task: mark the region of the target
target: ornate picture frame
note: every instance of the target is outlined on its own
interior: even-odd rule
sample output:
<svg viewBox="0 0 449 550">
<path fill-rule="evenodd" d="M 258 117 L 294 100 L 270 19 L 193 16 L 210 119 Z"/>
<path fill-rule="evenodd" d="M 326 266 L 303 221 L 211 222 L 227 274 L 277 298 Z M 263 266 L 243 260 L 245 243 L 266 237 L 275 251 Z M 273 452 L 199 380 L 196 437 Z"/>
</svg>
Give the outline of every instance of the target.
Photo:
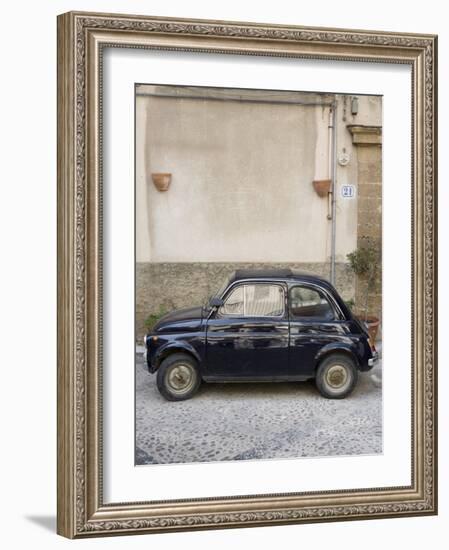
<svg viewBox="0 0 449 550">
<path fill-rule="evenodd" d="M 71 12 L 58 16 L 58 533 L 71 539 L 92 536 L 254 526 L 325 521 L 428 515 L 437 514 L 437 362 L 437 278 L 436 189 L 437 36 L 427 35 L 332 29 Z M 412 483 L 407 486 L 297 493 L 266 494 L 248 495 L 153 501 L 150 493 L 147 502 L 105 503 L 103 496 L 103 359 L 102 168 L 102 56 L 105 47 L 165 50 L 175 52 L 194 52 L 376 63 L 402 64 L 411 67 L 412 105 L 412 205 L 412 256 L 411 275 L 412 279 L 411 454 Z"/>
</svg>

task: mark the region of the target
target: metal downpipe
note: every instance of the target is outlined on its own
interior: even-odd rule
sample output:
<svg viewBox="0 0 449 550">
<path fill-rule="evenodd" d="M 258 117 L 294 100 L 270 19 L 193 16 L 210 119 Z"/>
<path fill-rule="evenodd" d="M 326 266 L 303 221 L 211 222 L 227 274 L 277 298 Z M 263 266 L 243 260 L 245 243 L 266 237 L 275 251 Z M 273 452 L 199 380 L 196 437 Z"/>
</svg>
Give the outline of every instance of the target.
<svg viewBox="0 0 449 550">
<path fill-rule="evenodd" d="M 337 102 L 334 100 L 332 107 L 332 161 L 331 165 L 332 167 L 331 178 L 332 182 L 331 187 L 331 237 L 330 280 L 333 285 L 335 284 L 335 267 L 336 245 L 336 184 L 337 162 L 337 130 L 336 126 L 337 116 Z"/>
</svg>

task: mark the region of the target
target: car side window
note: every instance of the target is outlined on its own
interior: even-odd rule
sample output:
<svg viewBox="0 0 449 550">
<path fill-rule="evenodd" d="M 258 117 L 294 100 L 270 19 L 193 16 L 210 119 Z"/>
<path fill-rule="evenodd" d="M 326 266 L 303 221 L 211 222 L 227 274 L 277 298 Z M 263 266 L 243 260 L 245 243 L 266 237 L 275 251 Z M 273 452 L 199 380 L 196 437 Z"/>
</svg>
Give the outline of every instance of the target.
<svg viewBox="0 0 449 550">
<path fill-rule="evenodd" d="M 335 317 L 334 311 L 328 300 L 322 292 L 312 288 L 304 286 L 295 286 L 290 290 L 289 297 L 289 307 L 291 318 L 304 318 L 328 320 L 333 320 Z"/>
<path fill-rule="evenodd" d="M 284 315 L 284 291 L 282 286 L 274 284 L 244 284 L 236 287 L 228 296 L 219 311 L 220 315 L 228 316 L 259 317 L 276 317 Z"/>
<path fill-rule="evenodd" d="M 244 290 L 243 286 L 238 286 L 233 289 L 226 299 L 223 305 L 221 306 L 219 311 L 221 315 L 235 315 L 242 316 L 244 313 Z"/>
</svg>

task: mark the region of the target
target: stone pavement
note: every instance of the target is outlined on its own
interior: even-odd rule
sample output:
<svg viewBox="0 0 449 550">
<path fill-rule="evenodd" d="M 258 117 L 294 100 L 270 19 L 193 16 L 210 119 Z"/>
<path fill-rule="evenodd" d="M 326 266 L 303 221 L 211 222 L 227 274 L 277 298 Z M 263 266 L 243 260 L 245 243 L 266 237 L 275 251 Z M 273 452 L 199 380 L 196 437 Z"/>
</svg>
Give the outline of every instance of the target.
<svg viewBox="0 0 449 550">
<path fill-rule="evenodd" d="M 370 372 L 360 374 L 358 383 L 352 395 L 342 400 L 329 400 L 320 396 L 313 382 L 204 384 L 192 399 L 179 402 L 168 402 L 158 393 L 155 374 L 149 374 L 139 351 L 136 355 L 136 464 L 182 463 L 261 459 L 377 454 L 382 452 L 382 361 Z"/>
</svg>

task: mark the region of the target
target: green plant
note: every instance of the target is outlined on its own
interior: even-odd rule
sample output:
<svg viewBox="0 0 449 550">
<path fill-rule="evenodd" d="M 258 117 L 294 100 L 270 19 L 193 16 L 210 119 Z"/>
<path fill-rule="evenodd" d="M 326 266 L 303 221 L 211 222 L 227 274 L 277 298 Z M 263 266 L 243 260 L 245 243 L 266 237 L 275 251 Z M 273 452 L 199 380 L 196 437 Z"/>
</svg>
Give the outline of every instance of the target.
<svg viewBox="0 0 449 550">
<path fill-rule="evenodd" d="M 363 309 L 365 321 L 367 320 L 368 314 L 368 303 L 370 294 L 373 289 L 380 262 L 380 251 L 378 245 L 368 238 L 364 238 L 362 245 L 347 255 L 351 269 L 359 278 L 359 280 L 363 279 L 366 284 L 365 297 Z"/>
<path fill-rule="evenodd" d="M 152 313 L 147 316 L 144 322 L 146 328 L 151 331 L 154 326 L 162 317 L 168 313 L 168 311 L 162 307 L 160 307 L 159 311 L 156 313 Z"/>
</svg>

